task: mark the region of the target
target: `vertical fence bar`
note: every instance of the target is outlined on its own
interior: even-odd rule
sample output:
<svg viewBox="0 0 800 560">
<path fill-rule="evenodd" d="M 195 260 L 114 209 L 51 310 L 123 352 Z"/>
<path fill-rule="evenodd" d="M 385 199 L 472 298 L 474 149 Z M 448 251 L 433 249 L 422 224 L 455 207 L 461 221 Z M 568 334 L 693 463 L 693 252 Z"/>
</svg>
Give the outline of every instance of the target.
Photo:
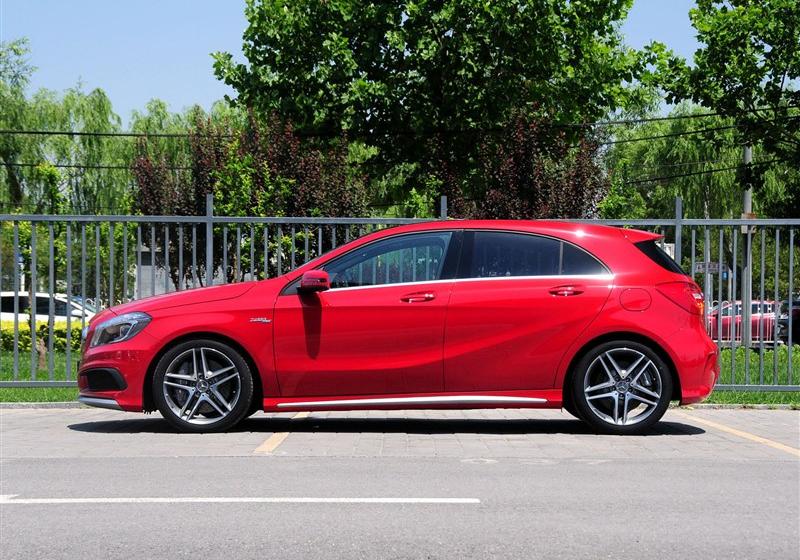
<svg viewBox="0 0 800 560">
<path fill-rule="evenodd" d="M 234 282 L 241 282 L 241 226 L 237 223 L 236 230 L 236 241 L 235 245 L 236 253 L 235 271 Z"/>
<path fill-rule="evenodd" d="M 156 250 L 157 246 L 156 237 L 156 229 L 154 224 L 151 224 L 150 229 L 150 269 L 151 291 L 151 295 L 155 295 L 156 285 Z"/>
<path fill-rule="evenodd" d="M 13 379 L 16 381 L 19 375 L 19 301 L 21 255 L 19 243 L 19 226 L 16 220 L 13 224 L 13 258 L 14 280 L 14 327 L 13 356 Z"/>
<path fill-rule="evenodd" d="M 142 298 L 142 235 L 141 223 L 137 224 L 136 243 L 136 292 L 135 296 L 137 300 Z"/>
<path fill-rule="evenodd" d="M 282 242 L 283 234 L 281 225 L 278 225 L 277 230 L 277 241 L 276 254 L 277 274 L 279 277 L 282 273 L 282 259 L 283 253 Z"/>
<path fill-rule="evenodd" d="M 296 229 L 295 225 L 291 225 L 291 246 L 290 255 L 291 271 L 296 267 L 296 260 L 295 256 L 296 252 Z"/>
<path fill-rule="evenodd" d="M 71 232 L 72 228 L 72 224 L 68 222 L 66 224 L 66 287 L 67 303 L 66 326 L 65 367 L 65 380 L 71 380 L 71 369 L 72 315 L 73 306 L 72 303 L 73 291 L 72 278 L 72 249 L 71 245 L 72 241 Z M 85 312 L 85 308 L 81 305 L 81 315 Z"/>
<path fill-rule="evenodd" d="M 752 342 L 752 257 L 752 243 L 751 228 L 747 225 L 747 233 L 743 240 L 746 244 L 743 248 L 743 270 L 742 279 L 743 283 L 742 300 L 742 328 L 741 332 L 742 344 L 744 351 L 745 384 L 750 385 L 750 361 Z"/>
<path fill-rule="evenodd" d="M 779 294 L 779 281 L 780 259 L 780 228 L 776 227 L 775 232 L 775 250 L 774 273 L 774 299 L 777 303 L 780 301 Z M 779 375 L 778 372 L 778 355 L 777 336 L 773 342 L 773 371 L 772 376 L 773 380 L 773 384 L 777 384 Z"/>
<path fill-rule="evenodd" d="M 94 229 L 95 231 L 95 307 L 99 312 L 101 308 L 101 301 L 100 297 L 101 291 L 101 287 L 100 280 L 101 282 L 100 271 L 101 262 L 100 255 L 100 248 L 101 238 L 100 225 L 96 224 Z"/>
<path fill-rule="evenodd" d="M 113 306 L 115 302 L 114 267 L 114 223 L 110 221 L 109 226 L 109 263 L 108 267 L 109 271 L 109 307 Z"/>
<path fill-rule="evenodd" d="M 720 226 L 719 235 L 719 259 L 720 273 L 718 279 L 718 301 L 717 324 L 717 342 L 718 352 L 721 353 L 722 347 L 722 336 L 723 286 L 722 282 L 723 278 L 722 272 L 723 268 L 724 244 L 724 228 Z"/>
<path fill-rule="evenodd" d="M 228 228 L 226 224 L 223 224 L 222 229 L 223 227 L 223 284 L 228 282 L 228 243 L 227 239 L 228 235 Z"/>
<path fill-rule="evenodd" d="M 317 229 L 317 238 L 318 236 L 317 245 L 317 255 L 315 256 L 319 256 L 323 254 L 323 230 L 321 224 Z"/>
<path fill-rule="evenodd" d="M 54 325 L 55 303 L 54 295 L 55 287 L 55 269 L 54 258 L 55 254 L 54 247 L 54 231 L 53 222 L 48 222 L 48 246 L 49 250 L 48 283 L 48 338 L 47 342 L 48 360 L 48 378 L 52 381 L 55 379 L 53 342 L 54 334 Z"/>
<path fill-rule="evenodd" d="M 759 383 L 764 385 L 764 327 L 765 297 L 765 238 L 766 228 L 761 226 L 760 269 L 760 298 L 761 312 L 759 318 Z M 776 308 L 774 315 L 773 324 L 773 338 L 778 334 L 776 330 L 778 315 Z"/>
<path fill-rule="evenodd" d="M 712 278 L 710 274 L 706 274 L 704 280 L 704 287 L 705 301 L 706 303 L 704 307 L 704 323 L 707 329 L 709 324 L 708 319 L 708 315 L 712 301 L 711 293 L 712 287 Z M 707 226 L 704 229 L 704 239 L 703 258 L 707 268 L 711 263 L 710 232 Z M 721 268 L 717 273 L 721 276 Z M 713 337 L 713 332 L 708 333 Z"/>
<path fill-rule="evenodd" d="M 28 290 L 29 298 L 29 319 L 31 344 L 30 355 L 30 372 L 31 380 L 35 381 L 37 376 L 38 360 L 38 350 L 36 346 L 36 339 L 37 285 L 37 240 L 37 222 L 31 222 L 31 254 L 30 263 L 31 281 Z"/>
<path fill-rule="evenodd" d="M 206 285 L 209 286 L 213 285 L 213 277 L 214 273 L 213 266 L 213 194 L 206 194 L 206 217 L 205 221 L 206 227 L 206 248 L 205 253 L 206 279 Z"/>
<path fill-rule="evenodd" d="M 170 262 L 169 239 L 169 224 L 164 224 L 164 242 L 163 246 L 164 254 L 164 293 L 170 293 Z"/>
<path fill-rule="evenodd" d="M 790 385 L 793 383 L 793 345 L 794 343 L 792 330 L 793 328 L 793 285 L 794 263 L 794 228 L 790 226 L 789 233 L 789 258 L 788 299 L 788 316 L 787 320 L 788 334 L 787 340 L 788 352 L 787 369 L 788 367 L 787 384 Z"/>
<path fill-rule="evenodd" d="M 264 281 L 269 277 L 269 226 L 266 224 L 264 224 Z"/>
<path fill-rule="evenodd" d="M 184 257 L 183 253 L 184 237 L 184 228 L 183 224 L 179 224 L 178 229 L 178 290 L 183 292 L 184 286 Z"/>
<path fill-rule="evenodd" d="M 253 223 L 250 226 L 250 233 L 249 237 L 250 247 L 250 281 L 256 280 L 255 254 L 255 229 Z"/>
<path fill-rule="evenodd" d="M 690 274 L 693 280 L 694 280 L 696 272 L 695 269 L 695 253 L 696 233 L 693 225 L 691 228 L 691 242 L 690 265 Z M 707 266 L 705 269 L 705 276 L 709 275 L 708 274 Z"/>
<path fill-rule="evenodd" d="M 680 266 L 682 258 L 682 230 L 683 212 L 682 197 L 675 197 L 675 204 L 675 260 Z"/>
<path fill-rule="evenodd" d="M 192 287 L 196 289 L 198 281 L 197 266 L 197 260 L 196 256 L 197 250 L 196 239 L 197 235 L 197 225 L 193 223 L 192 228 Z"/>
<path fill-rule="evenodd" d="M 731 350 L 731 384 L 735 384 L 736 358 L 736 309 L 735 305 L 736 301 L 737 263 L 737 256 L 738 250 L 737 246 L 738 236 L 735 227 L 732 227 L 732 278 L 730 292 L 731 298 L 732 312 L 730 324 Z"/>
<path fill-rule="evenodd" d="M 86 305 L 87 294 L 86 291 L 86 264 L 87 260 L 86 247 L 87 240 L 86 233 L 86 227 L 84 223 L 81 223 L 81 297 L 82 305 Z M 84 329 L 86 324 L 86 316 L 83 312 L 81 322 L 81 328 Z"/>
<path fill-rule="evenodd" d="M 310 260 L 309 247 L 309 229 L 307 225 L 303 227 L 304 237 L 304 258 L 303 262 L 305 263 Z"/>
<path fill-rule="evenodd" d="M 128 222 L 123 222 L 123 231 L 122 235 L 123 247 L 123 268 L 122 272 L 123 290 L 122 302 L 124 303 L 129 301 L 128 281 L 129 266 L 128 259 Z"/>
</svg>

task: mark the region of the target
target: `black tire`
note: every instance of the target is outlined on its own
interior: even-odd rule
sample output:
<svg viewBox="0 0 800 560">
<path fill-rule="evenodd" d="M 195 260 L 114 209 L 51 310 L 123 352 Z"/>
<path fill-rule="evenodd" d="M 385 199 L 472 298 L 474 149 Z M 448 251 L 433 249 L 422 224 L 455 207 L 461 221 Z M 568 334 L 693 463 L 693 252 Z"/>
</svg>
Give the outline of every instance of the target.
<svg viewBox="0 0 800 560">
<path fill-rule="evenodd" d="M 668 408 L 673 389 L 672 375 L 668 366 L 651 348 L 641 343 L 625 340 L 614 340 L 599 345 L 588 352 L 575 367 L 571 380 L 572 401 L 578 416 L 598 432 L 623 435 L 644 433 L 660 420 Z"/>
<path fill-rule="evenodd" d="M 170 349 L 161 357 L 154 371 L 152 386 L 153 399 L 162 416 L 173 426 L 183 432 L 199 433 L 224 431 L 232 428 L 249 414 L 253 397 L 253 377 L 247 362 L 238 351 L 226 344 L 210 339 L 195 339 L 182 342 Z M 192 370 L 201 371 L 203 359 L 207 363 L 206 372 L 221 372 L 209 378 Z M 174 371 L 167 373 L 171 366 Z"/>
</svg>

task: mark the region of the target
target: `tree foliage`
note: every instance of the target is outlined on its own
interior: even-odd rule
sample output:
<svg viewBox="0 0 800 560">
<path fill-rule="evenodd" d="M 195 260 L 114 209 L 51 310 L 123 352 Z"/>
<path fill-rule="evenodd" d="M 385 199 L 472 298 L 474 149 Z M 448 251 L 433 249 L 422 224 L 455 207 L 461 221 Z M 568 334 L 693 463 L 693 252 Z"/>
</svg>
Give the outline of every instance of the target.
<svg viewBox="0 0 800 560">
<path fill-rule="evenodd" d="M 730 118 L 739 125 L 738 140 L 742 143 L 760 144 L 766 152 L 796 168 L 800 167 L 800 72 L 800 4 L 795 0 L 697 0 L 697 6 L 690 11 L 690 18 L 702 47 L 695 53 L 692 65 L 674 56 L 662 70 L 662 83 L 671 101 L 691 100 Z M 773 215 L 800 216 L 800 184 L 796 179 L 787 185 L 787 197 L 769 209 Z M 756 183 L 761 175 L 756 168 Z"/>
</svg>

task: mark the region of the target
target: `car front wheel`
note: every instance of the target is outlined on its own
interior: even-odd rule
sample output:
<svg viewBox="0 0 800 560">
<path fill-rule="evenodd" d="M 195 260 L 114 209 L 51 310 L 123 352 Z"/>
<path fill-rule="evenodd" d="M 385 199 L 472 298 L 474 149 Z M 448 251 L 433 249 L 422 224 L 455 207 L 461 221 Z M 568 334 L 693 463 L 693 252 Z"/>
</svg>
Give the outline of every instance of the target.
<svg viewBox="0 0 800 560">
<path fill-rule="evenodd" d="M 659 420 L 667 410 L 672 393 L 672 380 L 668 365 L 648 346 L 636 342 L 620 340 L 602 344 L 587 353 L 578 364 L 572 377 L 573 400 L 582 418 L 598 431 L 615 434 L 632 434 L 644 432 Z"/>
<path fill-rule="evenodd" d="M 253 379 L 249 366 L 240 353 L 226 344 L 210 339 L 198 339 L 180 343 L 165 353 L 159 361 L 154 372 L 152 389 L 155 402 L 163 417 L 179 430 L 189 432 L 202 432 L 221 431 L 231 428 L 246 416 L 249 410 L 253 394 Z"/>
</svg>

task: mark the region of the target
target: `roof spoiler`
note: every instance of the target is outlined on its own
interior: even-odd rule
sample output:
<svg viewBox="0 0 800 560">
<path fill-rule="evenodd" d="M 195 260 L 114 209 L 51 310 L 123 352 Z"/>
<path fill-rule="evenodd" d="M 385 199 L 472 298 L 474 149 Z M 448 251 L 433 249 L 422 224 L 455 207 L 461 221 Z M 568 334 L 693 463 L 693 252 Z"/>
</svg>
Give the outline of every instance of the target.
<svg viewBox="0 0 800 560">
<path fill-rule="evenodd" d="M 632 243 L 636 243 L 646 241 L 658 240 L 664 238 L 663 234 L 658 234 L 641 230 L 620 228 L 620 230 L 624 238 L 628 239 Z"/>
</svg>

